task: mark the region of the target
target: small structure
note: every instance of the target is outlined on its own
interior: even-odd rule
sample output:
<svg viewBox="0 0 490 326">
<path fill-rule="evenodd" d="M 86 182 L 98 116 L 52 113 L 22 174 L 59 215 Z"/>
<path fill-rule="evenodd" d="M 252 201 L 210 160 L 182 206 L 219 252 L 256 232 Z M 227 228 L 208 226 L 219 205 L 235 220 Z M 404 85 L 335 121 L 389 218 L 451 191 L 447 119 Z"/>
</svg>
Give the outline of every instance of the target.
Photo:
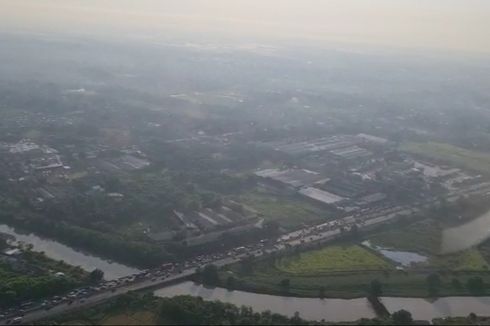
<svg viewBox="0 0 490 326">
<path fill-rule="evenodd" d="M 307 187 L 300 190 L 299 193 L 300 194 L 318 203 L 330 206 L 345 200 L 344 198 L 329 192 L 315 188 L 311 187 Z"/>
</svg>

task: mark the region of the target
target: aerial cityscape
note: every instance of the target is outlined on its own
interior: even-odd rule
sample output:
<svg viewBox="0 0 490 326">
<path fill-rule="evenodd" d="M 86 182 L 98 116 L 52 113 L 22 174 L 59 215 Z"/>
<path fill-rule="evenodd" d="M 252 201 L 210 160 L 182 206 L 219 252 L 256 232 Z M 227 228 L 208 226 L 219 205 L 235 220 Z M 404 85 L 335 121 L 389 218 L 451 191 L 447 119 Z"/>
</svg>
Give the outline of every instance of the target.
<svg viewBox="0 0 490 326">
<path fill-rule="evenodd" d="M 360 9 L 366 24 L 386 10 L 391 14 L 402 14 L 416 1 L 404 0 L 392 7 L 383 0 L 372 1 L 379 10 L 376 14 L 351 0 L 345 2 L 309 0 L 307 10 L 296 0 L 288 0 L 282 5 L 251 0 L 253 9 L 240 0 L 234 5 L 212 0 L 210 9 L 197 0 L 163 4 L 152 0 L 122 1 L 120 11 L 113 0 L 99 2 L 5 0 L 5 14 L 0 13 L 0 246 L 0 324 L 70 325 L 263 324 L 318 325 L 355 324 L 490 324 L 490 49 L 481 44 L 477 28 L 470 41 L 458 43 L 457 25 L 447 29 L 448 39 L 430 48 L 430 33 L 405 40 L 396 21 L 387 21 L 397 39 L 374 29 L 349 31 L 345 24 L 326 26 L 318 35 L 305 27 L 319 23 L 313 11 Z M 433 0 L 414 11 L 413 30 L 428 22 L 423 18 L 458 12 L 461 0 L 446 5 L 440 0 Z M 476 8 L 459 13 L 484 27 L 490 16 L 490 5 L 479 0 L 470 0 Z M 295 16 L 305 29 L 287 37 L 274 34 L 291 27 L 280 19 Z M 262 34 L 231 34 L 259 29 L 270 18 L 270 29 Z M 229 21 L 207 12 L 219 8 L 228 13 Z M 329 27 L 347 39 L 330 39 Z M 364 34 L 366 45 L 356 38 Z M 79 13 L 93 13 L 92 19 Z"/>
</svg>

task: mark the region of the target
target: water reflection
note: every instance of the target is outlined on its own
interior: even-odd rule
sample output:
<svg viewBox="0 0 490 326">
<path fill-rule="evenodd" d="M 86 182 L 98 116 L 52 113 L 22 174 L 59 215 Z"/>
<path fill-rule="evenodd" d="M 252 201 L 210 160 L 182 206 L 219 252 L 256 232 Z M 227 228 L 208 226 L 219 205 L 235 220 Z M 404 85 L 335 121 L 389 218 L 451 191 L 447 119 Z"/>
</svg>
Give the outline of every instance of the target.
<svg viewBox="0 0 490 326">
<path fill-rule="evenodd" d="M 412 264 L 419 263 L 427 261 L 427 257 L 414 252 L 400 251 L 390 250 L 371 244 L 370 241 L 365 241 L 361 243 L 367 247 L 377 251 L 387 258 L 397 263 L 407 267 Z"/>
<path fill-rule="evenodd" d="M 274 313 L 293 316 L 295 312 L 299 312 L 302 318 L 310 320 L 324 320 L 333 322 L 352 321 L 362 318 L 375 318 L 374 313 L 366 299 L 362 298 L 348 300 L 338 299 L 321 299 L 288 297 L 268 295 L 239 291 L 231 291 L 221 288 L 206 288 L 192 282 L 186 282 L 155 291 L 155 295 L 162 297 L 170 297 L 181 295 L 199 296 L 208 301 L 217 300 L 239 306 L 243 305 L 251 307 L 256 311 L 262 311 L 269 310 Z M 441 298 L 431 302 L 423 298 L 413 298 L 383 297 L 382 300 L 390 313 L 403 309 L 410 311 L 416 320 L 430 320 L 434 318 L 447 317 L 466 316 L 473 312 L 479 315 L 487 315 L 490 310 L 490 297 L 451 297 Z"/>
<path fill-rule="evenodd" d="M 118 263 L 111 263 L 102 259 L 73 249 L 60 243 L 49 239 L 41 238 L 33 234 L 23 234 L 6 225 L 0 225 L 0 232 L 8 234 L 15 237 L 16 241 L 24 242 L 33 246 L 33 251 L 40 252 L 44 252 L 49 257 L 55 260 L 62 260 L 67 263 L 74 266 L 78 266 L 87 271 L 91 271 L 97 268 L 104 271 L 104 277 L 109 280 L 133 274 L 138 272 L 138 270 Z"/>
<path fill-rule="evenodd" d="M 259 312 L 269 310 L 274 313 L 278 313 L 292 317 L 295 312 L 299 312 L 301 317 L 310 320 L 319 320 L 323 319 L 336 322 L 357 320 L 363 317 L 374 318 L 375 315 L 366 299 L 362 298 L 346 300 L 342 299 L 324 299 L 306 298 L 286 297 L 269 295 L 238 291 L 231 291 L 221 288 L 209 288 L 190 282 L 185 282 L 180 284 L 161 289 L 155 291 L 155 295 L 163 297 L 171 297 L 179 295 L 186 295 L 199 296 L 206 300 L 217 300 L 241 306 L 243 305 L 248 306 Z"/>
<path fill-rule="evenodd" d="M 490 211 L 483 215 L 467 223 L 460 226 L 444 230 L 442 236 L 442 253 L 451 253 L 461 251 L 476 246 L 490 237 Z"/>
<path fill-rule="evenodd" d="M 383 298 L 383 302 L 388 310 L 388 311 L 393 312 L 402 309 L 410 311 L 415 319 L 424 320 L 430 320 L 434 318 L 466 316 L 473 312 L 478 315 L 488 315 L 490 310 L 490 297 L 452 297 L 440 298 L 432 302 L 419 298 L 398 298 L 391 297 L 387 298 Z"/>
</svg>

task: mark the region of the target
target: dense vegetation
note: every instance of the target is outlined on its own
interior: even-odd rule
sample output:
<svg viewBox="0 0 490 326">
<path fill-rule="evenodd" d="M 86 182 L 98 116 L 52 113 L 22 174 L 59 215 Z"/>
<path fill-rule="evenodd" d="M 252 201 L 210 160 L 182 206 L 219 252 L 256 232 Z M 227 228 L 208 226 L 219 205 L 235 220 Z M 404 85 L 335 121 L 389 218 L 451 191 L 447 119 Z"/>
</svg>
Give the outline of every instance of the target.
<svg viewBox="0 0 490 326">
<path fill-rule="evenodd" d="M 348 245 L 342 246 L 331 246 L 316 250 L 314 250 L 287 257 L 278 258 L 275 262 L 275 266 L 279 271 L 293 275 L 302 276 L 309 276 L 319 275 L 326 273 L 339 271 L 374 270 L 392 270 L 393 266 L 389 262 L 366 249 L 360 246 Z"/>
<path fill-rule="evenodd" d="M 266 311 L 261 313 L 255 312 L 249 307 L 239 307 L 217 301 L 204 301 L 201 297 L 181 296 L 170 298 L 156 298 L 151 295 L 139 296 L 135 294 L 126 294 L 103 305 L 63 317 L 59 319 L 44 321 L 43 324 L 70 324 L 74 322 L 89 325 L 112 324 L 116 321 L 120 324 L 129 324 L 140 316 L 138 322 L 147 324 L 174 325 L 290 325 L 313 324 L 302 319 L 297 315 L 291 318 Z M 141 316 L 145 316 L 145 320 L 141 320 Z"/>
<path fill-rule="evenodd" d="M 170 298 L 157 298 L 149 294 L 143 296 L 132 293 L 128 293 L 106 303 L 86 310 L 66 315 L 59 318 L 42 321 L 37 324 L 50 325 L 71 325 L 75 324 L 92 325 L 336 325 L 336 323 L 321 321 L 307 321 L 301 318 L 296 312 L 293 317 L 289 317 L 268 311 L 256 312 L 249 307 L 238 307 L 234 305 L 217 301 L 205 301 L 201 297 L 181 296 Z M 401 310 L 382 318 L 368 319 L 364 318 L 355 322 L 341 323 L 351 325 L 387 325 L 396 324 L 405 325 L 412 324 L 412 318 L 410 312 Z"/>
<path fill-rule="evenodd" d="M 105 257 L 116 259 L 122 262 L 138 266 L 152 266 L 172 258 L 164 249 L 159 246 L 144 242 L 125 239 L 121 236 L 76 226 L 65 223 L 51 223 L 50 221 L 39 218 L 25 219 L 20 220 L 11 215 L 3 214 L 3 221 L 7 221 L 11 224 L 25 229 L 30 230 L 42 235 L 55 238 L 69 245 L 80 248 L 86 249 Z"/>
<path fill-rule="evenodd" d="M 477 247 L 446 255 L 441 255 L 441 234 L 443 228 L 468 221 L 480 214 L 486 207 L 481 200 L 468 202 L 464 200 L 450 205 L 445 204 L 428 210 L 414 221 L 402 220 L 394 225 L 384 227 L 370 234 L 358 235 L 350 240 L 342 242 L 342 247 L 332 245 L 319 249 L 303 252 L 295 250 L 269 258 L 247 261 L 227 267 L 220 274 L 220 284 L 225 287 L 268 293 L 315 297 L 344 297 L 348 298 L 365 296 L 368 290 L 365 286 L 375 279 L 382 283 L 385 295 L 400 296 L 415 296 L 484 295 L 490 293 L 490 277 L 488 273 L 490 240 Z M 427 261 L 404 267 L 403 270 L 395 270 L 395 263 L 382 256 L 375 250 L 352 246 L 359 243 L 367 238 L 373 244 L 392 249 L 419 253 L 428 257 Z M 437 275 L 437 282 L 433 282 L 433 275 Z M 469 205 L 471 209 L 464 209 Z"/>
<path fill-rule="evenodd" d="M 41 299 L 52 295 L 61 294 L 84 284 L 88 281 L 88 275 L 77 267 L 73 267 L 61 262 L 57 262 L 47 258 L 43 254 L 27 251 L 22 256 L 22 262 L 14 264 L 15 268 L 8 264 L 4 263 L 0 263 L 0 306 L 11 306 L 29 300 Z M 65 276 L 54 276 L 53 271 L 63 272 Z"/>
</svg>

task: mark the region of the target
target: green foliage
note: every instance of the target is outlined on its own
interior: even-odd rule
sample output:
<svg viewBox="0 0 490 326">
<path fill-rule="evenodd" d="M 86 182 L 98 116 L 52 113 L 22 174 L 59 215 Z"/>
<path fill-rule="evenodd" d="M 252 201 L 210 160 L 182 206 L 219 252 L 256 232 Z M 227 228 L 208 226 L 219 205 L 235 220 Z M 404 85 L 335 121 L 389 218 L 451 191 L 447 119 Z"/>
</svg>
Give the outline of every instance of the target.
<svg viewBox="0 0 490 326">
<path fill-rule="evenodd" d="M 480 294 L 485 292 L 485 284 L 482 278 L 480 277 L 475 276 L 468 279 L 466 285 L 469 291 L 475 294 Z"/>
<path fill-rule="evenodd" d="M 402 309 L 393 313 L 391 317 L 393 322 L 393 324 L 400 325 L 409 325 L 413 323 L 413 319 L 411 313 L 407 311 Z"/>
<path fill-rule="evenodd" d="M 382 283 L 377 280 L 372 280 L 370 284 L 368 294 L 375 297 L 379 297 L 382 296 L 383 291 L 382 290 Z"/>
<path fill-rule="evenodd" d="M 98 231 L 65 223 L 54 223 L 51 221 L 38 218 L 25 221 L 21 225 L 23 228 L 34 231 L 39 234 L 58 239 L 62 242 L 78 248 L 83 248 L 106 257 L 137 266 L 146 267 L 152 267 L 164 261 L 172 260 L 172 256 L 160 246 L 141 241 L 132 241 L 117 235 Z M 12 219 L 13 223 L 18 221 Z"/>
<path fill-rule="evenodd" d="M 207 265 L 206 265 L 200 273 L 200 277 L 202 282 L 205 284 L 211 285 L 215 285 L 219 283 L 218 267 L 216 265 L 211 264 Z"/>
<path fill-rule="evenodd" d="M 61 293 L 69 290 L 79 285 L 80 284 L 68 278 L 60 278 L 52 276 L 33 276 L 11 275 L 2 275 L 0 286 L 0 306 L 9 306 L 24 301 L 43 298 L 49 296 Z"/>
<path fill-rule="evenodd" d="M 156 322 L 161 325 L 304 325 L 317 323 L 304 321 L 298 314 L 291 318 L 266 311 L 259 313 L 254 311 L 249 307 L 238 307 L 234 305 L 217 301 L 205 301 L 201 297 L 183 296 L 178 296 L 170 298 L 156 298 L 150 295 L 140 296 L 133 294 L 126 294 L 104 304 L 64 316 L 60 319 L 44 321 L 46 325 L 58 324 L 85 324 L 100 325 L 105 321 L 122 314 L 127 315 L 137 312 L 148 312 L 157 315 Z"/>
<path fill-rule="evenodd" d="M 255 312 L 250 308 L 244 306 L 240 307 L 217 301 L 213 302 L 205 301 L 201 298 L 197 298 L 186 296 L 180 296 L 169 299 L 162 299 L 160 306 L 160 315 L 162 323 L 186 325 L 272 325 L 276 324 L 285 325 L 303 325 L 308 323 L 301 319 L 299 315 L 290 318 L 267 311 L 259 313 Z"/>
<path fill-rule="evenodd" d="M 104 273 L 102 270 L 98 269 L 94 269 L 89 275 L 90 282 L 95 283 L 100 282 L 103 278 L 104 277 Z"/>
<path fill-rule="evenodd" d="M 349 246 L 329 246 L 321 249 L 308 251 L 300 254 L 282 258 L 276 260 L 275 265 L 277 269 L 290 274 L 299 275 L 317 275 L 323 273 L 338 271 L 373 270 L 383 270 L 392 269 L 391 264 L 382 258 L 374 254 L 360 246 L 351 245 Z"/>
<path fill-rule="evenodd" d="M 279 284 L 280 284 L 281 287 L 285 288 L 289 288 L 290 286 L 290 279 L 282 279 Z"/>
<path fill-rule="evenodd" d="M 293 228 L 305 223 L 312 223 L 317 222 L 321 219 L 317 208 L 305 201 L 296 198 L 276 196 L 264 193 L 254 192 L 249 192 L 238 197 L 237 200 L 246 204 L 255 209 L 262 214 L 266 222 L 271 221 L 275 221 L 285 228 Z M 323 211 L 323 217 L 325 214 Z"/>
</svg>

